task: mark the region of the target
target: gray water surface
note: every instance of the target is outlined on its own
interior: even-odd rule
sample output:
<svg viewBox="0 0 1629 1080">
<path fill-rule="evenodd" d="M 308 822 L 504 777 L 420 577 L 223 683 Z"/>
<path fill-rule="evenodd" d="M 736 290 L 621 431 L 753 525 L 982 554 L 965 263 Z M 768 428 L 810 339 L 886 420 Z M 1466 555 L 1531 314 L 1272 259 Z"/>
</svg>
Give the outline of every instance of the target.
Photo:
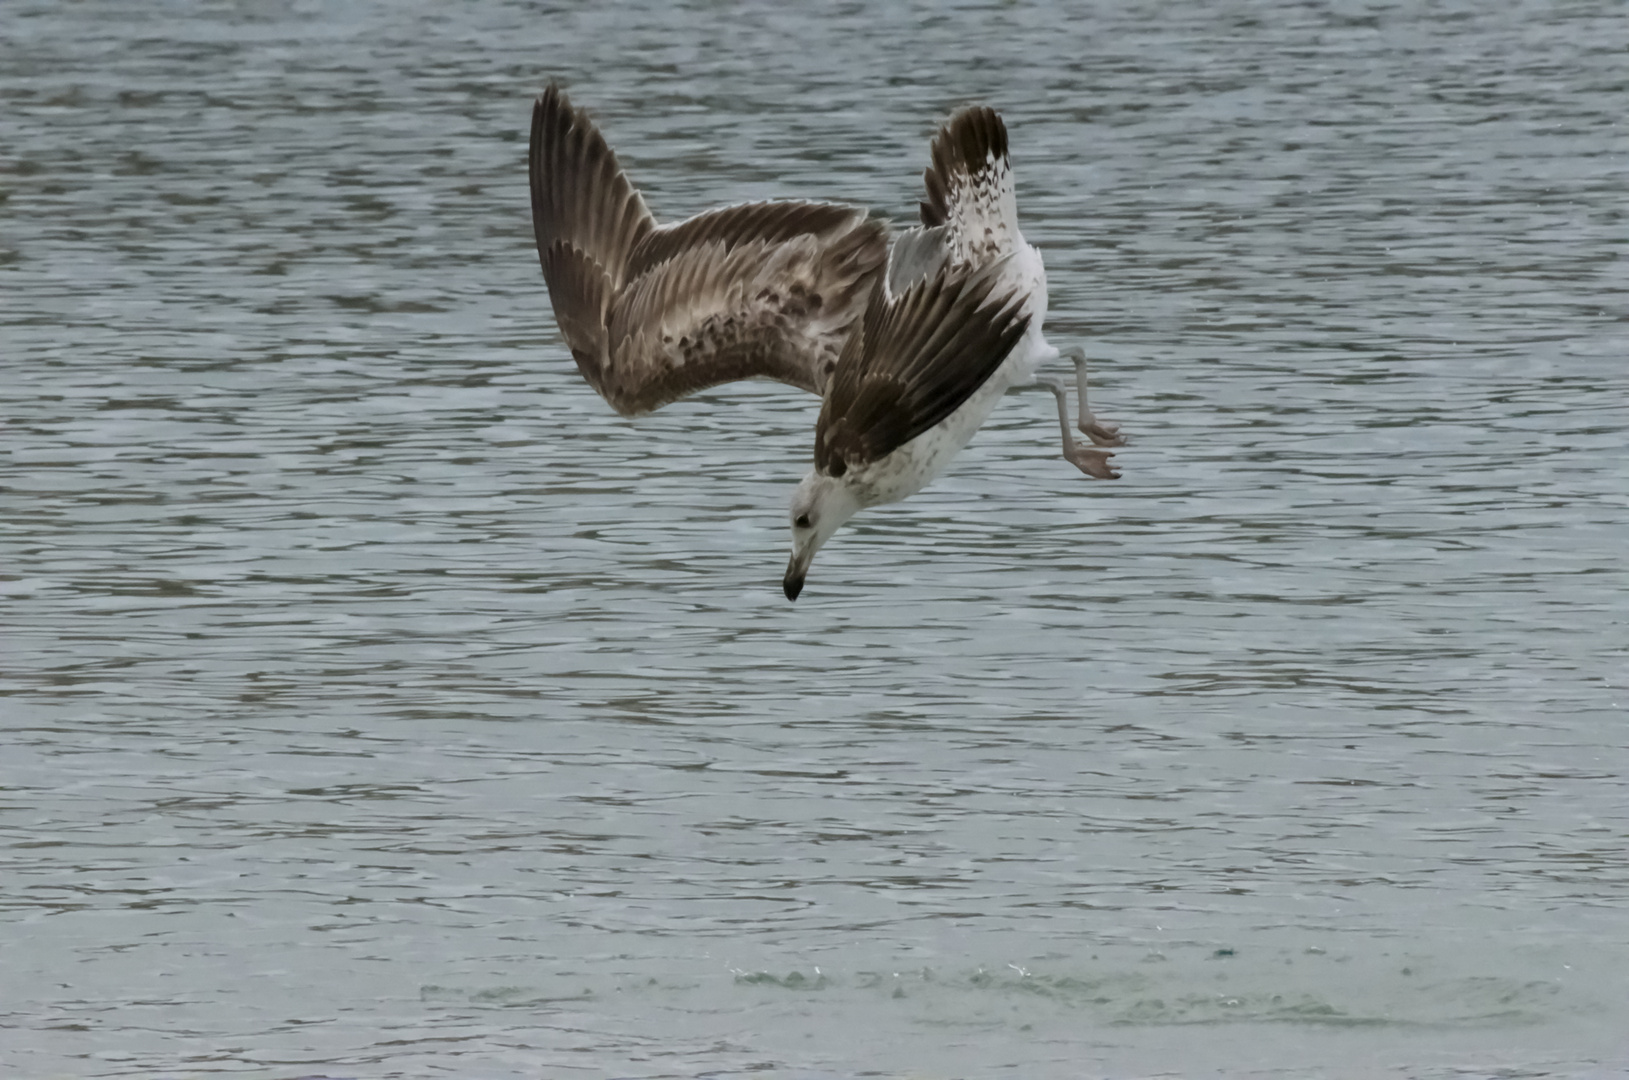
<svg viewBox="0 0 1629 1080">
<path fill-rule="evenodd" d="M 1618 3 L 782 7 L 650 4 L 575 11 L 524 4 L 8 4 L 0 15 L 0 363 L 4 381 L 0 809 L 0 1073 L 24 1077 L 709 1077 L 1617 1077 L 1629 1072 L 1629 275 L 1628 17 Z M 625 422 L 580 381 L 553 324 L 530 236 L 523 153 L 531 98 L 553 76 L 594 112 L 660 217 L 775 195 L 850 199 L 909 222 L 932 129 L 959 103 L 989 101 L 1007 116 L 1024 225 L 1052 274 L 1050 337 L 1093 355 L 1099 409 L 1131 433 L 1118 483 L 1091 483 L 1059 458 L 1050 398 L 1014 394 L 944 476 L 905 504 L 866 513 L 824 551 L 797 606 L 781 597 L 787 495 L 808 464 L 817 401 L 771 383 L 731 387 Z"/>
</svg>

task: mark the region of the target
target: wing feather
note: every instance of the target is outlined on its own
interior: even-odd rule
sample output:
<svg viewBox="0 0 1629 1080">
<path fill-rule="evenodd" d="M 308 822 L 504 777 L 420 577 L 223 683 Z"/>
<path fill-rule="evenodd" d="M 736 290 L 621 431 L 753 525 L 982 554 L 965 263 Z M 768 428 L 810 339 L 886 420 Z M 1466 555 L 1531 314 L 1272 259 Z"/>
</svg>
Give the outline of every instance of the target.
<svg viewBox="0 0 1629 1080">
<path fill-rule="evenodd" d="M 858 225 L 865 217 L 864 212 L 846 205 L 790 201 L 771 201 L 722 207 L 658 229 L 644 237 L 630 258 L 629 277 L 634 277 L 673 257 L 687 248 L 717 240 L 723 242 L 728 250 L 748 241 L 779 243 L 804 235 L 833 234 Z"/>
<path fill-rule="evenodd" d="M 1005 260 L 974 274 L 945 267 L 889 302 L 878 287 L 861 329 L 850 342 L 836 370 L 817 425 L 815 455 L 816 468 L 833 476 L 878 460 L 946 419 L 992 376 L 1026 331 L 1030 320 L 1022 310 L 1023 295 L 1011 292 L 993 296 Z"/>
<path fill-rule="evenodd" d="M 598 389 L 608 376 L 609 348 L 604 319 L 609 303 L 625 280 L 628 257 L 636 244 L 657 227 L 654 219 L 620 167 L 607 142 L 583 112 L 574 109 L 557 84 L 551 84 L 534 105 L 528 161 L 535 238 L 552 305 L 563 336 L 584 377 Z"/>
<path fill-rule="evenodd" d="M 612 279 L 605 269 L 577 247 L 564 241 L 557 241 L 541 252 L 542 271 L 563 337 L 585 379 L 597 388 L 603 380 L 609 361 L 606 317 L 613 296 Z"/>
<path fill-rule="evenodd" d="M 890 249 L 886 277 L 887 292 L 890 299 L 902 295 L 911 285 L 932 276 L 948 263 L 951 254 L 945 226 L 912 228 L 898 235 Z"/>
<path fill-rule="evenodd" d="M 534 229 L 540 254 L 561 240 L 576 247 L 605 269 L 616 289 L 626 281 L 628 258 L 638 243 L 656 228 L 656 222 L 601 133 L 583 111 L 575 109 L 557 84 L 551 84 L 535 103 L 529 159 Z"/>
<path fill-rule="evenodd" d="M 859 208 L 830 203 L 766 202 L 720 208 L 674 224 L 659 227 L 594 124 L 552 83 L 534 106 L 529 161 L 534 229 L 542 268 L 561 333 L 585 378 L 621 414 L 638 415 L 703 388 L 739 378 L 768 377 L 823 394 L 843 343 L 865 311 L 867 300 L 888 259 L 888 227 Z"/>
<path fill-rule="evenodd" d="M 601 392 L 621 413 L 640 414 L 708 387 L 743 378 L 766 377 L 822 395 L 844 341 L 863 314 L 871 286 L 880 277 L 887 254 L 887 226 L 854 208 L 826 204 L 768 203 L 722 208 L 656 231 L 637 249 L 632 262 L 641 268 L 617 296 L 608 315 L 609 371 Z"/>
<path fill-rule="evenodd" d="M 740 378 L 768 377 L 817 393 L 822 393 L 844 342 L 862 314 L 871 284 L 879 277 L 887 245 L 879 224 L 845 207 L 840 232 L 741 239 L 751 231 L 733 232 L 715 222 L 694 234 L 705 239 L 679 249 L 633 281 L 618 299 L 609 319 L 614 381 L 606 390 L 609 401 L 637 401 L 639 411 L 651 409 L 701 389 Z M 755 207 L 745 207 L 742 215 L 749 218 Z"/>
</svg>

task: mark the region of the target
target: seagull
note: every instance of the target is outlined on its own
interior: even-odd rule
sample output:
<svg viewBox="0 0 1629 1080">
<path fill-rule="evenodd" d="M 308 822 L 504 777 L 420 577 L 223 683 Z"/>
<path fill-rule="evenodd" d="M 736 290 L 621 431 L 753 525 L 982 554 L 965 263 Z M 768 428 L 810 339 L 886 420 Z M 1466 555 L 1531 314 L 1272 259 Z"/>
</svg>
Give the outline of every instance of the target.
<svg viewBox="0 0 1629 1080">
<path fill-rule="evenodd" d="M 736 379 L 764 376 L 822 396 L 812 471 L 799 483 L 791 502 L 792 554 L 782 586 L 789 600 L 797 599 L 816 551 L 860 509 L 909 497 L 937 476 L 975 433 L 1008 387 L 1042 386 L 1056 396 L 1065 458 L 1092 477 L 1115 478 L 1104 450 L 1079 447 L 1070 433 L 1067 389 L 1060 380 L 1035 374 L 1040 363 L 1066 355 L 1075 361 L 1079 428 L 1099 447 L 1123 444 L 1115 425 L 1097 420 L 1087 408 L 1086 355 L 1078 348 L 1059 351 L 1041 335 L 1047 301 L 1043 260 L 1019 233 L 1005 126 L 994 110 L 974 106 L 955 113 L 934 138 L 921 224 L 890 241 L 889 227 L 863 209 L 838 203 L 774 201 L 723 206 L 672 224 L 658 224 L 593 122 L 552 82 L 534 105 L 529 160 L 534 229 L 542 270 L 561 333 L 584 379 L 621 415 L 638 416 L 695 392 Z"/>
<path fill-rule="evenodd" d="M 1065 458 L 1092 478 L 1118 479 L 1102 447 L 1124 445 L 1117 425 L 1097 420 L 1088 407 L 1085 353 L 1077 347 L 1061 351 L 1047 342 L 1041 329 L 1048 308 L 1044 260 L 1019 231 L 1006 125 L 990 107 L 974 106 L 957 111 L 935 136 L 924 178 L 929 199 L 920 204 L 921 225 L 898 236 L 890 251 L 886 271 L 860 328 L 852 335 L 836 368 L 816 425 L 814 465 L 793 494 L 791 505 L 792 552 L 782 585 L 789 601 L 798 598 L 814 556 L 840 526 L 861 509 L 907 498 L 936 477 L 980 428 L 1008 387 L 1041 386 L 1055 395 Z M 998 352 L 958 355 L 959 370 L 925 373 L 915 357 L 924 341 L 939 341 L 945 331 L 928 320 L 890 316 L 918 308 L 925 284 L 957 277 L 987 284 L 988 294 L 1013 299 L 1022 336 Z M 1064 356 L 1075 360 L 1079 427 L 1095 447 L 1078 446 L 1070 431 L 1067 389 L 1059 378 L 1037 375 L 1039 364 Z"/>
</svg>

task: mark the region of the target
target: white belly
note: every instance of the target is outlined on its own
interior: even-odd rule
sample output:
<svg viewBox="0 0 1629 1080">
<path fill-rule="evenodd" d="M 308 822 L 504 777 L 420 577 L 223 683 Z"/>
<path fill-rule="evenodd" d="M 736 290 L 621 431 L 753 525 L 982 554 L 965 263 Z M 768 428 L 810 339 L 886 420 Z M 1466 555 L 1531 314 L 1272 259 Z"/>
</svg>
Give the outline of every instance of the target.
<svg viewBox="0 0 1629 1080">
<path fill-rule="evenodd" d="M 1043 326 L 1048 310 L 1047 279 L 1041 254 L 1020 238 L 1020 248 L 1012 262 L 1014 283 L 1027 290 L 1025 309 L 1030 321 L 1026 334 L 1004 363 L 998 374 L 1006 380 L 1006 386 L 1023 385 L 1031 382 L 1040 363 L 1053 352 L 1044 339 Z"/>
</svg>

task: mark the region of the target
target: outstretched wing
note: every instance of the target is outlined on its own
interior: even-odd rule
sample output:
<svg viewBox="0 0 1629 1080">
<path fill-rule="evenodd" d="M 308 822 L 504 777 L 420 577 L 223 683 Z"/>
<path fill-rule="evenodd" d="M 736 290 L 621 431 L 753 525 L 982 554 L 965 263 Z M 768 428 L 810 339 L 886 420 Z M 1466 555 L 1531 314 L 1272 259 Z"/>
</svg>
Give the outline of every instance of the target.
<svg viewBox="0 0 1629 1080">
<path fill-rule="evenodd" d="M 826 203 L 752 203 L 713 211 L 651 233 L 630 257 L 631 279 L 609 313 L 611 364 L 599 389 L 618 411 L 631 414 L 648 411 L 701 389 L 736 379 L 766 377 L 823 394 L 843 344 L 861 317 L 887 255 L 887 228 L 858 209 Z"/>
<path fill-rule="evenodd" d="M 834 477 L 879 459 L 945 420 L 993 375 L 1026 331 L 1030 320 L 1022 311 L 1022 294 L 992 295 L 1004 261 L 975 274 L 944 268 L 914 284 L 895 300 L 886 300 L 880 287 L 875 290 L 860 331 L 851 337 L 838 364 L 816 428 L 815 468 Z"/>
<path fill-rule="evenodd" d="M 931 147 L 931 166 L 923 173 L 928 199 L 920 204 L 921 221 L 928 227 L 947 225 L 954 261 L 979 265 L 1013 251 L 1019 234 L 1013 179 L 1009 163 L 1007 133 L 1000 115 L 986 106 L 972 106 L 957 111 L 936 134 Z"/>
<path fill-rule="evenodd" d="M 769 377 L 822 394 L 843 342 L 863 314 L 868 296 L 887 259 L 888 227 L 857 208 L 826 203 L 770 202 L 727 207 L 659 227 L 596 127 L 552 83 L 534 107 L 529 160 L 534 226 L 543 271 L 560 330 L 584 377 L 620 414 L 640 414 L 706 387 L 740 378 Z"/>
</svg>

